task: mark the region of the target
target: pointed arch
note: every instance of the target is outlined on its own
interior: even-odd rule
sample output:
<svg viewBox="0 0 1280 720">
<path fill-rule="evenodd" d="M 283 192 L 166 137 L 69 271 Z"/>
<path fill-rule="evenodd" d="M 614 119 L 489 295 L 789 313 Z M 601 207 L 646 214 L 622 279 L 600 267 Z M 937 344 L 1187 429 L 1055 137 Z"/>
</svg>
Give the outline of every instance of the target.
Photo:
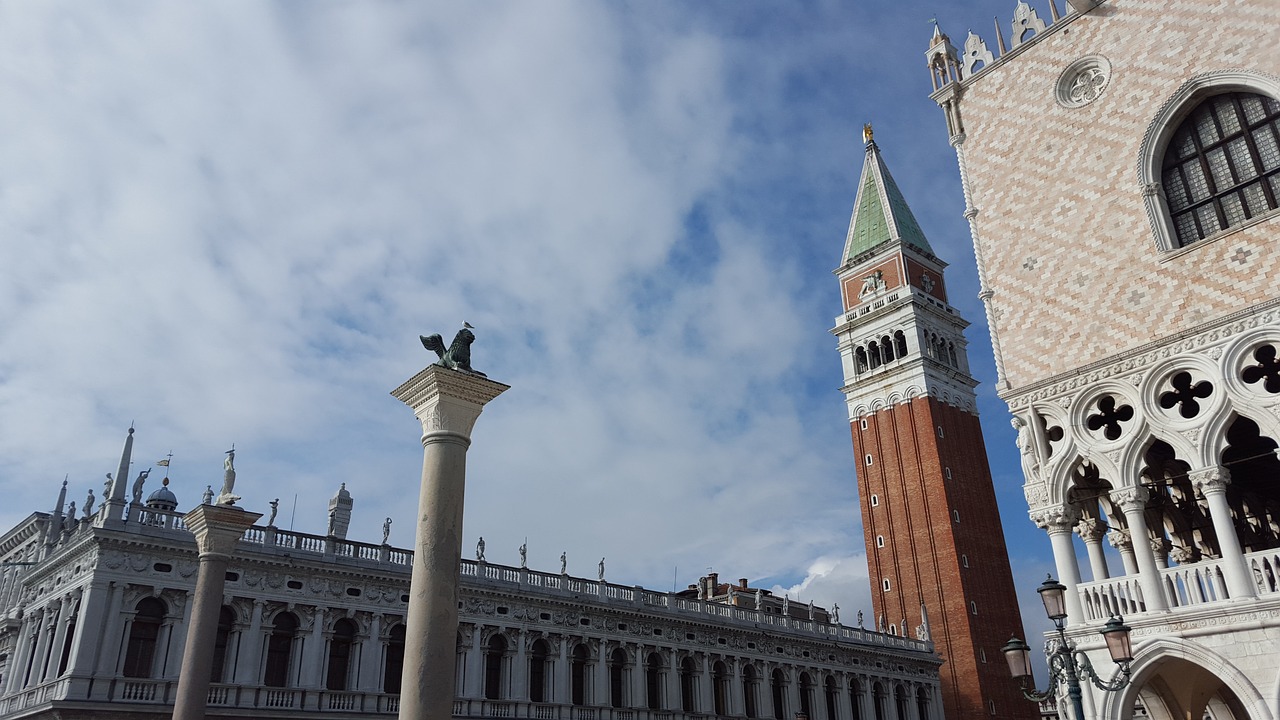
<svg viewBox="0 0 1280 720">
<path fill-rule="evenodd" d="M 1165 251 L 1174 250 L 1181 246 L 1170 212 L 1170 206 L 1164 185 L 1163 169 L 1166 150 L 1180 126 L 1204 101 L 1216 95 L 1234 92 L 1242 92 L 1267 96 L 1273 99 L 1280 99 L 1280 77 L 1251 70 L 1232 69 L 1199 74 L 1188 80 L 1166 100 L 1150 122 L 1139 147 L 1137 173 L 1156 248 Z"/>
</svg>

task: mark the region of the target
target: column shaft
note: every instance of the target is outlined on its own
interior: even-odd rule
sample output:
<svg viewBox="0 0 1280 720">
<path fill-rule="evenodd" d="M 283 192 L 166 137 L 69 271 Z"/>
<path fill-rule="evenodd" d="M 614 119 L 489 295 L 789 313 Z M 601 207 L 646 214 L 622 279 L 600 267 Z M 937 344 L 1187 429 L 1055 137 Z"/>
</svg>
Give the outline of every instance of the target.
<svg viewBox="0 0 1280 720">
<path fill-rule="evenodd" d="M 1135 556 L 1139 580 L 1144 596 L 1144 602 L 1147 611 L 1157 611 L 1164 610 L 1168 607 L 1161 579 L 1148 538 L 1149 533 L 1145 517 L 1146 490 L 1138 487 L 1120 502 L 1129 527 L 1132 550 Z M 1142 490 L 1141 494 L 1135 490 Z M 1113 491 L 1113 498 L 1117 495 Z"/>
<path fill-rule="evenodd" d="M 1201 483 L 1202 493 L 1208 502 L 1210 514 L 1223 560 L 1222 564 L 1231 598 L 1256 597 L 1256 588 L 1250 580 L 1250 574 L 1244 560 L 1242 548 L 1239 541 L 1226 497 L 1225 484 Z"/>
<path fill-rule="evenodd" d="M 1055 525 L 1049 527 L 1048 531 L 1059 579 L 1067 588 L 1065 599 L 1069 623 L 1074 624 L 1083 622 L 1084 614 L 1079 591 L 1080 577 L 1078 563 L 1072 538 L 1073 534 L 1070 525 Z"/>
<path fill-rule="evenodd" d="M 229 557 L 218 553 L 201 553 L 197 579 L 197 592 L 191 602 L 191 617 L 182 662 L 182 670 L 176 693 L 173 720 L 197 720 L 204 717 L 210 689 L 213 652 L 222 600 L 222 594 Z M 216 595 L 209 590 L 217 589 Z"/>
</svg>

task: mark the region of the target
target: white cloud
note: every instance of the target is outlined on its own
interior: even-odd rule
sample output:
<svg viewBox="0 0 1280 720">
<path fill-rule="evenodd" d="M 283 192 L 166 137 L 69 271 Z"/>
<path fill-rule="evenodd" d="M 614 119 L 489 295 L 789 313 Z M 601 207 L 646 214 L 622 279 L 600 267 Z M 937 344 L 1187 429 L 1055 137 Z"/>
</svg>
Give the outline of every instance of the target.
<svg viewBox="0 0 1280 720">
<path fill-rule="evenodd" d="M 466 542 L 484 534 L 494 562 L 515 562 L 515 548 L 528 536 L 530 565 L 548 569 L 567 550 L 571 572 L 590 576 L 602 554 L 615 581 L 682 587 L 713 565 L 723 576 L 765 578 L 820 604 L 841 603 L 847 620 L 869 603 L 836 351 L 827 329 L 839 307 L 832 267 L 842 242 L 860 159 L 855 131 L 870 113 L 903 113 L 896 103 L 852 100 L 924 91 L 883 88 L 905 77 L 923 79 L 915 49 L 864 78 L 850 63 L 867 59 L 865 17 L 830 6 L 775 20 L 743 6 L 622 8 L 583 2 L 413 5 L 387 3 L 118 5 L 10 4 L 0 6 L 0 344 L 0 474 L 7 501 L 0 520 L 11 525 L 34 508 L 49 509 L 65 472 L 77 501 L 116 465 L 126 426 L 138 424 L 134 473 L 172 450 L 173 489 L 185 507 L 220 480 L 222 451 L 237 443 L 240 492 L 253 510 L 281 496 L 280 524 L 305 531 L 322 532 L 327 498 L 345 481 L 356 500 L 351 537 L 374 541 L 384 516 L 394 517 L 393 543 L 409 545 L 421 457 L 416 420 L 386 393 L 431 360 L 415 336 L 476 324 L 475 365 L 513 388 L 484 411 L 469 455 Z M 917 135 L 934 139 L 932 167 L 902 169 L 886 149 L 900 184 L 955 172 L 936 117 L 919 118 Z M 955 238 L 930 236 L 960 266 L 968 243 L 951 188 Z M 885 145 L 912 135 L 890 124 Z"/>
</svg>

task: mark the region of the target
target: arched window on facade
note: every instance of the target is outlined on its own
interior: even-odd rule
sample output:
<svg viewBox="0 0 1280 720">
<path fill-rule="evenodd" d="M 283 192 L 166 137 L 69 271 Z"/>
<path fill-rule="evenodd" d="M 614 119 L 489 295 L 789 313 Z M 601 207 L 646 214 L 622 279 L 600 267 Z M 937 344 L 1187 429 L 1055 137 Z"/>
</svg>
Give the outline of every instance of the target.
<svg viewBox="0 0 1280 720">
<path fill-rule="evenodd" d="M 893 344 L 891 337 L 886 335 L 881 338 L 881 348 L 883 360 L 886 364 L 895 360 Z"/>
<path fill-rule="evenodd" d="M 867 347 L 869 360 L 871 369 L 877 369 L 881 364 L 881 357 L 878 343 L 872 340 Z"/>
<path fill-rule="evenodd" d="M 529 698 L 530 702 L 542 703 L 547 701 L 547 681 L 548 675 L 547 668 L 549 653 L 549 646 L 545 640 L 539 639 L 533 643 L 529 658 L 528 680 Z"/>
<path fill-rule="evenodd" d="M 929 710 L 930 708 L 929 695 L 924 687 L 917 689 L 916 693 L 917 713 L 917 717 L 921 720 L 926 720 L 930 717 Z"/>
<path fill-rule="evenodd" d="M 135 615 L 131 624 L 122 673 L 125 677 L 140 678 L 148 678 L 152 677 L 157 641 L 167 610 L 166 605 L 157 598 L 147 597 L 139 601 L 135 608 Z"/>
<path fill-rule="evenodd" d="M 661 696 L 664 663 L 661 655 L 657 653 L 649 653 L 646 662 L 646 707 L 653 710 L 662 709 Z"/>
<path fill-rule="evenodd" d="M 777 720 L 787 720 L 785 703 L 786 683 L 785 675 L 781 669 L 775 669 L 772 674 L 771 679 L 771 689 L 773 712 L 773 717 Z"/>
<path fill-rule="evenodd" d="M 399 693 L 401 689 L 405 643 L 405 625 L 401 623 L 390 628 L 386 650 L 382 688 L 385 693 Z"/>
<path fill-rule="evenodd" d="M 839 696 L 836 680 L 831 676 L 826 676 L 824 683 L 824 695 L 827 720 L 838 720 L 838 708 Z M 920 720 L 926 720 L 924 717 Z"/>
<path fill-rule="evenodd" d="M 215 637 L 213 659 L 211 667 L 211 683 L 222 683 L 227 675 L 227 651 L 235 621 L 235 613 L 230 607 L 222 606 L 219 616 Z"/>
<path fill-rule="evenodd" d="M 873 684 L 872 693 L 872 703 L 874 715 L 874 720 L 887 720 L 887 712 L 888 692 L 885 686 L 879 682 Z"/>
<path fill-rule="evenodd" d="M 810 675 L 806 672 L 801 672 L 799 678 L 799 690 L 800 712 L 808 719 L 813 720 L 812 712 L 813 698 L 813 684 Z"/>
<path fill-rule="evenodd" d="M 849 691 L 851 710 L 851 720 L 864 720 L 863 711 L 863 697 L 865 689 L 860 681 L 855 679 L 850 681 L 850 687 Z"/>
<path fill-rule="evenodd" d="M 729 675 L 727 667 L 723 661 L 717 661 L 713 666 L 712 672 L 713 690 L 713 710 L 716 716 L 721 717 L 727 715 L 729 692 Z"/>
<path fill-rule="evenodd" d="M 955 347 L 954 342 L 949 342 L 947 345 L 949 363 L 952 367 L 959 368 L 958 358 Z"/>
<path fill-rule="evenodd" d="M 1275 210 L 1280 192 L 1280 101 L 1254 93 L 1234 92 L 1216 95 L 1203 101 L 1172 134 L 1161 168 L 1161 180 L 1178 246 L 1185 246 Z"/>
<path fill-rule="evenodd" d="M 757 703 L 759 683 L 758 677 L 754 666 L 747 663 L 744 667 L 742 672 L 743 682 L 743 689 L 744 711 L 747 718 L 754 719 L 758 717 L 758 710 Z"/>
<path fill-rule="evenodd" d="M 66 630 L 64 643 L 59 656 L 57 671 L 59 677 L 67 671 L 71 650 L 74 645 L 75 633 L 79 614 L 80 602 L 76 601 L 74 605 L 71 609 L 71 613 Z"/>
<path fill-rule="evenodd" d="M 589 652 L 586 646 L 578 643 L 574 648 L 570 663 L 571 687 L 571 701 L 573 705 L 580 706 L 585 705 L 587 678 L 587 668 Z"/>
<path fill-rule="evenodd" d="M 900 330 L 894 333 L 894 342 L 898 357 L 900 358 L 905 357 L 908 353 L 907 343 L 904 332 Z"/>
<path fill-rule="evenodd" d="M 867 354 L 865 348 L 859 347 L 855 349 L 856 372 L 860 373 L 867 372 L 869 368 Z"/>
<path fill-rule="evenodd" d="M 696 671 L 695 664 L 692 658 L 686 656 L 680 662 L 679 676 L 681 691 L 681 709 L 686 712 L 696 712 L 694 681 Z"/>
<path fill-rule="evenodd" d="M 299 625 L 298 618 L 293 613 L 283 612 L 275 616 L 272 630 L 267 643 L 267 654 L 263 682 L 266 687 L 285 687 L 289 685 L 293 648 Z"/>
<path fill-rule="evenodd" d="M 909 704 L 908 691 L 900 685 L 894 688 L 894 696 L 897 720 L 908 720 Z"/>
<path fill-rule="evenodd" d="M 505 663 L 508 644 L 503 635 L 496 633 L 489 639 L 484 652 L 484 699 L 495 700 L 500 699 L 504 696 L 505 672 Z"/>
<path fill-rule="evenodd" d="M 627 663 L 627 652 L 621 648 L 616 648 L 611 652 L 608 666 L 610 686 L 610 706 L 616 708 L 625 708 L 624 692 L 625 688 L 624 677 L 625 667 Z"/>
<path fill-rule="evenodd" d="M 341 691 L 348 689 L 351 655 L 357 629 L 355 623 L 346 618 L 342 618 L 335 622 L 329 644 L 328 660 L 326 678 L 326 688 L 330 690 Z"/>
</svg>

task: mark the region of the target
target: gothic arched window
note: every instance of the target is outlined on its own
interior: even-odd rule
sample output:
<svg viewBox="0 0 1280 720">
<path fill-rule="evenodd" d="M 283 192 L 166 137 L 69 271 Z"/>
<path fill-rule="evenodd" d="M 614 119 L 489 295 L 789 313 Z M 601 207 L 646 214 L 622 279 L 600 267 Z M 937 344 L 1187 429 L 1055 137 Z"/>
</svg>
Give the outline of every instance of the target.
<svg viewBox="0 0 1280 720">
<path fill-rule="evenodd" d="M 1280 196 L 1280 102 L 1266 96 L 1243 92 L 1232 92 L 1212 96 L 1198 105 L 1174 132 L 1164 154 L 1161 180 L 1178 246 L 1185 246 L 1276 210 Z"/>
<path fill-rule="evenodd" d="M 163 602 L 155 598 L 147 597 L 139 601 L 135 609 L 135 615 L 131 624 L 122 674 L 126 677 L 139 678 L 150 678 L 152 674 L 157 640 L 167 609 Z"/>
</svg>

